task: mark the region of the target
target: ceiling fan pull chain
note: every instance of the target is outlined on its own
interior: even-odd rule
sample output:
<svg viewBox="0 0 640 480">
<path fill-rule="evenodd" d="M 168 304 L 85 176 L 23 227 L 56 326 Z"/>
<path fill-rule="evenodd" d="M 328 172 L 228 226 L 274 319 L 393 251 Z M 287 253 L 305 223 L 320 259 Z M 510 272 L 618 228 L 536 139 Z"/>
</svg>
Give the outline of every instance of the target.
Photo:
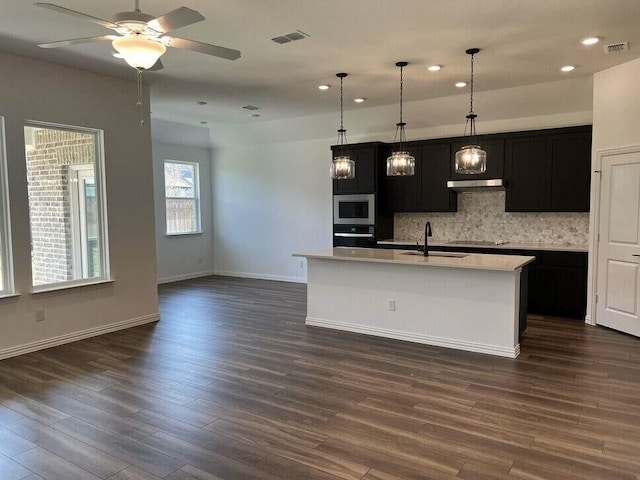
<svg viewBox="0 0 640 480">
<path fill-rule="evenodd" d="M 140 125 L 144 127 L 144 116 L 142 108 L 142 76 L 143 70 L 139 69 L 137 71 L 137 101 L 136 106 L 140 112 Z"/>
</svg>

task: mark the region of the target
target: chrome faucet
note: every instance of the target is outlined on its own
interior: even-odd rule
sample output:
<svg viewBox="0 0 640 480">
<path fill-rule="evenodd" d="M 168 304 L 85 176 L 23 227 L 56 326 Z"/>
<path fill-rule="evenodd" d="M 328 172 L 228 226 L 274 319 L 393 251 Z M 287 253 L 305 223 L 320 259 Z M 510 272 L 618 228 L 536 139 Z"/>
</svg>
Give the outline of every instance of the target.
<svg viewBox="0 0 640 480">
<path fill-rule="evenodd" d="M 423 254 L 425 257 L 429 256 L 428 247 L 428 237 L 432 237 L 432 232 L 431 225 L 429 221 L 427 221 L 425 225 L 424 245 Z"/>
</svg>

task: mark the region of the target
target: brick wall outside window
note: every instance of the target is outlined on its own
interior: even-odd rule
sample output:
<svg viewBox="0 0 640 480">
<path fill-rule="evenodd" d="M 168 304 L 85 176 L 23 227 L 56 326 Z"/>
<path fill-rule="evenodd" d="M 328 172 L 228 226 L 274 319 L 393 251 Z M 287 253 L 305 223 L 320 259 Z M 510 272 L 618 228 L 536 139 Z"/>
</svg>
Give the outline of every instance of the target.
<svg viewBox="0 0 640 480">
<path fill-rule="evenodd" d="M 37 129 L 34 136 L 35 144 L 33 149 L 27 152 L 27 172 L 32 242 L 32 264 L 33 286 L 73 280 L 73 252 L 71 214 L 71 204 L 69 190 L 69 166 L 74 165 L 95 164 L 94 136 L 90 134 L 52 129 Z"/>
</svg>

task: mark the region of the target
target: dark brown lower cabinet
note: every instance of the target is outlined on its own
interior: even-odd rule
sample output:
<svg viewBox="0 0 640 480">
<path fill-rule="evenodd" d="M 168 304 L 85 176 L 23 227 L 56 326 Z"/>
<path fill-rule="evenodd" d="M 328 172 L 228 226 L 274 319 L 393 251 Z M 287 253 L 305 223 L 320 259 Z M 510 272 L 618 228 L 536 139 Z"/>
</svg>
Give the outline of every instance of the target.
<svg viewBox="0 0 640 480">
<path fill-rule="evenodd" d="M 577 318 L 584 319 L 586 312 L 587 280 L 587 252 L 569 252 L 543 251 L 536 254 L 541 258 L 539 262 L 530 269 L 529 308 L 530 313 L 570 318 Z"/>
</svg>

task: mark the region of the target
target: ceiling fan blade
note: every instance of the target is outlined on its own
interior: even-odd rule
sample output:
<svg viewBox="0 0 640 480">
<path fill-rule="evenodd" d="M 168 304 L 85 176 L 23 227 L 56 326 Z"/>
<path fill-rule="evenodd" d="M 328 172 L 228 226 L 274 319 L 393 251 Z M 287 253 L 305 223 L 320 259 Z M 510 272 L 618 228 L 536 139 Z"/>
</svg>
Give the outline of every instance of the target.
<svg viewBox="0 0 640 480">
<path fill-rule="evenodd" d="M 195 10 L 185 7 L 181 7 L 149 21 L 147 24 L 150 28 L 158 32 L 164 33 L 186 26 L 205 20 L 205 17 Z"/>
<path fill-rule="evenodd" d="M 83 13 L 50 3 L 37 2 L 33 5 L 48 9 L 72 16 L 90 21 L 111 29 L 116 29 L 117 25 L 111 22 L 89 15 Z"/>
<path fill-rule="evenodd" d="M 116 35 L 104 35 L 106 36 L 88 37 L 80 38 L 50 42 L 37 45 L 42 48 L 55 48 L 68 46 L 78 44 L 94 42 L 101 41 L 111 41 L 119 36 Z"/>
<path fill-rule="evenodd" d="M 158 71 L 163 69 L 164 67 L 164 66 L 161 60 L 159 58 L 156 63 L 153 66 L 148 69 L 145 70 L 148 71 Z"/>
<path fill-rule="evenodd" d="M 230 60 L 235 60 L 241 57 L 241 52 L 237 50 L 227 48 L 186 39 L 168 36 L 163 36 L 162 39 L 166 40 L 166 44 L 171 47 L 180 48 L 218 57 Z"/>
</svg>

